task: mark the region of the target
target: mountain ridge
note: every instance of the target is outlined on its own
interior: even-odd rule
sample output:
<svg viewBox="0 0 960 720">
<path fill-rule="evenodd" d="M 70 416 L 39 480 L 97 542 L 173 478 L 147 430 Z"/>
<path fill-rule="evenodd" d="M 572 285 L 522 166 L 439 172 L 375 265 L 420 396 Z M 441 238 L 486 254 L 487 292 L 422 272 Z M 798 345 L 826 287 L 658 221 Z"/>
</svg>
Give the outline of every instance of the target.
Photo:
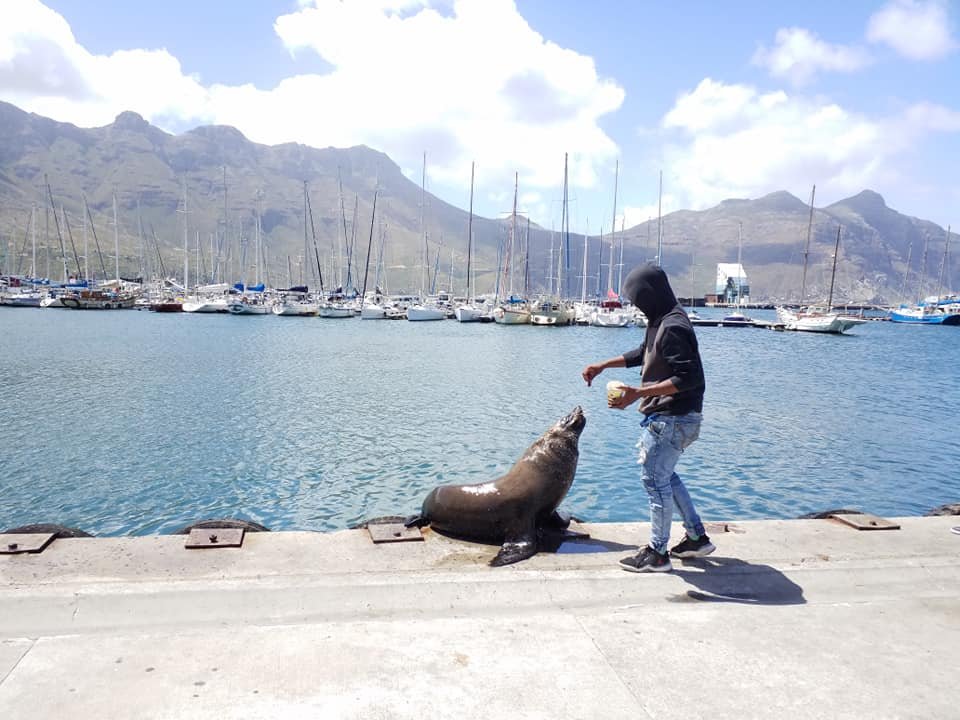
<svg viewBox="0 0 960 720">
<path fill-rule="evenodd" d="M 366 146 L 316 148 L 293 142 L 270 146 L 252 142 L 233 126 L 203 125 L 173 136 L 132 111 L 123 111 L 109 125 L 86 129 L 40 116 L 0 101 L 0 243 L 12 269 L 23 270 L 26 220 L 32 205 L 40 209 L 37 227 L 45 230 L 44 266 L 50 262 L 55 277 L 61 264 L 58 238 L 46 229 L 52 193 L 59 217 L 65 210 L 77 244 L 86 198 L 95 227 L 112 257 L 112 198 L 117 191 L 122 274 L 158 269 L 147 258 L 159 256 L 168 268 L 183 268 L 183 184 L 187 183 L 188 241 L 193 264 L 200 246 L 200 272 L 213 278 L 217 256 L 224 279 L 250 277 L 258 206 L 267 262 L 277 285 L 314 277 L 305 258 L 319 254 L 328 286 L 344 272 L 333 267 L 343 248 L 344 227 L 354 246 L 354 279 L 365 261 L 374 188 L 379 187 L 374 247 L 384 233 L 388 288 L 417 289 L 424 276 L 424 246 L 428 253 L 426 265 L 438 284 L 462 292 L 465 284 L 467 211 L 425 192 L 424 228 L 420 229 L 420 189 L 387 154 Z M 754 199 L 732 197 L 704 210 L 678 210 L 661 218 L 664 242 L 663 263 L 679 296 L 713 293 L 715 264 L 736 260 L 738 235 L 742 235 L 741 255 L 756 299 L 798 300 L 810 206 L 789 192 L 778 190 Z M 869 189 L 814 211 L 808 267 L 807 300 L 824 294 L 838 225 L 843 226 L 835 296 L 855 302 L 893 302 L 918 280 L 921 248 L 927 245 L 927 279 L 935 275 L 947 232 L 930 221 L 906 216 L 887 206 L 881 194 Z M 474 217 L 474 243 L 478 290 L 492 290 L 510 234 L 509 220 Z M 531 224 L 529 271 L 534 288 L 547 288 L 556 262 L 554 234 Z M 625 229 L 623 261 L 626 266 L 655 257 L 656 219 Z M 588 294 L 603 294 L 608 281 L 609 244 L 601 253 L 597 238 L 588 239 Z M 564 284 L 579 295 L 584 236 L 571 234 Z M 316 250 L 304 214 L 304 182 L 308 189 L 317 239 Z M 958 271 L 952 258 L 943 274 L 950 285 Z M 525 218 L 517 229 L 518 243 L 526 227 Z"/>
</svg>

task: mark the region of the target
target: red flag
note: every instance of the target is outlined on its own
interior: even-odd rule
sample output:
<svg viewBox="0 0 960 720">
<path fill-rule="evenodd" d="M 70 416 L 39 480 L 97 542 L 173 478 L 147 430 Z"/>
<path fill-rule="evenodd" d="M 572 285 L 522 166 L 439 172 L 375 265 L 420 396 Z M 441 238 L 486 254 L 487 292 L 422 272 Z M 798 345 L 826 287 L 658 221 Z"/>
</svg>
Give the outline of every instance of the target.
<svg viewBox="0 0 960 720">
<path fill-rule="evenodd" d="M 618 297 L 617 293 L 615 293 L 612 289 L 608 289 L 608 291 L 607 295 L 608 299 L 617 299 Z"/>
</svg>

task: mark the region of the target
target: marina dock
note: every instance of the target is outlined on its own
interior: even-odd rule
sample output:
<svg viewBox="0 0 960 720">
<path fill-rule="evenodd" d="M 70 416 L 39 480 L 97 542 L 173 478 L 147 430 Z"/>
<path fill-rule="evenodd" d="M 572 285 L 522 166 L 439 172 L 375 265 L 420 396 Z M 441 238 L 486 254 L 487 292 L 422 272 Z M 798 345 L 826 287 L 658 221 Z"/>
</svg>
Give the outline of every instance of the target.
<svg viewBox="0 0 960 720">
<path fill-rule="evenodd" d="M 577 525 L 591 535 L 507 568 L 487 566 L 498 548 L 452 540 L 425 529 L 422 542 L 373 543 L 368 531 L 247 533 L 240 548 L 186 549 L 183 535 L 54 540 L 43 552 L 0 556 L 0 706 L 4 720 L 50 718 L 469 718 L 956 718 L 956 672 L 960 638 L 960 537 L 957 517 L 893 518 L 899 529 L 862 531 L 833 519 L 712 523 L 707 529 L 719 550 L 708 558 L 675 562 L 670 574 L 624 573 L 616 563 L 650 532 L 646 523 Z"/>
</svg>

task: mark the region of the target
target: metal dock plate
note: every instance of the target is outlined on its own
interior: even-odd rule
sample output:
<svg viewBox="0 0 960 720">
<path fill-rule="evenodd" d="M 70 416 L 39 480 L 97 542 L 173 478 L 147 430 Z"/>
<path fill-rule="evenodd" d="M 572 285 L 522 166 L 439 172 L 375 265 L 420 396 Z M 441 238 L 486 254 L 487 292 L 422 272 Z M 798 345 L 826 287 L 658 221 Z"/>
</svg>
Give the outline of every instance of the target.
<svg viewBox="0 0 960 720">
<path fill-rule="evenodd" d="M 241 528 L 195 528 L 190 531 L 184 547 L 188 549 L 230 547 L 241 547 L 245 530 Z"/>
<path fill-rule="evenodd" d="M 858 530 L 891 530 L 900 529 L 900 525 L 894 523 L 889 520 L 873 515 L 865 513 L 859 513 L 855 514 L 832 514 L 830 517 L 838 520 Z"/>
<path fill-rule="evenodd" d="M 373 543 L 381 543 L 411 541 L 422 541 L 423 537 L 419 527 L 414 527 L 406 528 L 404 523 L 369 523 L 367 527 Z"/>
<path fill-rule="evenodd" d="M 56 536 L 56 533 L 26 533 L 22 534 L 13 533 L 9 534 L 0 534 L 0 554 L 38 553 L 43 551 L 53 540 Z"/>
</svg>

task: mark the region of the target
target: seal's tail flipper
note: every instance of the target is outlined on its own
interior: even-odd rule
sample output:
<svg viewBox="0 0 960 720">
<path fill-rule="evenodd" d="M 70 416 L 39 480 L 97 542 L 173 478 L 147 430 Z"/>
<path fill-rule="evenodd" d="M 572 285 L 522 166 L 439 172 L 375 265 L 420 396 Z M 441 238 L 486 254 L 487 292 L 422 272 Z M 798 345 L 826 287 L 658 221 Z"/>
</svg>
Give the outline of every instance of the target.
<svg viewBox="0 0 960 720">
<path fill-rule="evenodd" d="M 403 523 L 406 528 L 416 527 L 421 528 L 429 525 L 429 520 L 422 515 L 410 515 L 405 519 Z"/>
<path fill-rule="evenodd" d="M 532 539 L 523 539 L 515 542 L 505 542 L 502 546 L 498 554 L 490 561 L 490 565 L 496 567 L 502 566 L 514 563 L 531 557 L 537 553 L 537 543 Z"/>
</svg>

